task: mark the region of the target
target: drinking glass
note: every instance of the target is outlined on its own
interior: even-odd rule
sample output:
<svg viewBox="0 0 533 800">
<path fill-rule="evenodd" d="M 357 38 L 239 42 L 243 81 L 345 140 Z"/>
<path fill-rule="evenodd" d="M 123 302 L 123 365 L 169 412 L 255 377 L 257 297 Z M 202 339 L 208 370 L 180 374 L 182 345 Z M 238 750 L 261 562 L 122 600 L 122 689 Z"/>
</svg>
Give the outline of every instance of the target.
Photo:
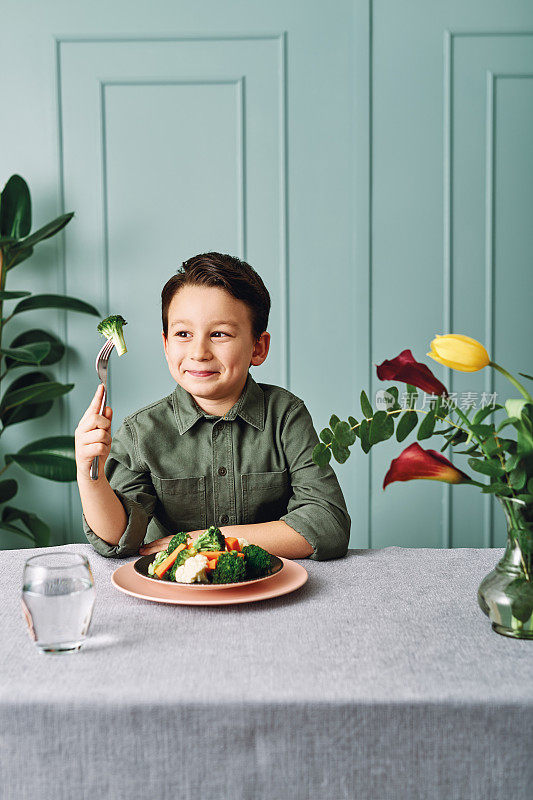
<svg viewBox="0 0 533 800">
<path fill-rule="evenodd" d="M 56 551 L 48 554 L 36 555 L 26 560 L 23 573 L 22 595 L 21 600 L 23 613 L 27 622 L 30 635 L 35 642 L 39 652 L 46 654 L 59 654 L 72 653 L 79 650 L 85 639 L 91 620 L 94 603 L 94 582 L 92 572 L 87 558 L 82 554 L 65 551 Z"/>
</svg>

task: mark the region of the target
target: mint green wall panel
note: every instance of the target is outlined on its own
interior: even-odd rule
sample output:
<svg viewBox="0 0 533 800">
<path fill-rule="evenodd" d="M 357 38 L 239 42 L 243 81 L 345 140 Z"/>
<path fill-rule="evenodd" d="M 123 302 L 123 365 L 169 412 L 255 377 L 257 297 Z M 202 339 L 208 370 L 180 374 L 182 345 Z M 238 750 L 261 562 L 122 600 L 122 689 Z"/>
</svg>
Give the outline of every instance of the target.
<svg viewBox="0 0 533 800">
<path fill-rule="evenodd" d="M 7 288 L 81 296 L 107 314 L 117 310 L 127 318 L 128 355 L 110 363 L 110 393 L 115 427 L 129 413 L 173 389 L 161 345 L 160 296 L 162 285 L 185 259 L 198 252 L 218 250 L 244 257 L 262 274 L 272 295 L 271 348 L 266 363 L 252 372 L 256 380 L 283 385 L 305 399 L 319 432 L 332 415 L 360 417 L 359 394 L 363 387 L 372 395 L 386 385 L 376 379 L 375 365 L 407 348 L 433 368 L 425 354 L 435 333 L 463 332 L 485 341 L 493 356 L 514 371 L 533 372 L 530 355 L 532 276 L 533 7 L 528 0 L 504 3 L 494 0 L 342 0 L 330 5 L 302 0 L 203 2 L 156 0 L 148 5 L 98 0 L 83 9 L 63 0 L 26 4 L 5 1 L 0 66 L 5 79 L 0 90 L 3 107 L 17 109 L 4 117 L 0 137 L 1 181 L 18 171 L 29 182 L 34 204 L 34 229 L 66 210 L 77 214 L 63 234 L 42 244 L 34 257 L 11 274 Z M 351 546 L 490 546 L 504 543 L 501 509 L 469 488 L 419 480 L 380 488 L 390 462 L 414 437 L 404 443 L 384 442 L 365 456 L 355 445 L 346 464 L 334 464 L 352 519 Z M 94 360 L 101 343 L 93 318 L 73 314 L 32 312 L 33 317 L 11 321 L 7 341 L 29 325 L 44 327 L 68 341 L 68 357 L 52 374 L 76 385 L 48 417 L 7 430 L 1 445 L 6 453 L 48 433 L 72 433 L 96 386 Z M 53 528 L 52 543 L 83 540 L 77 487 L 36 480 L 17 469 L 18 505 L 40 514 Z M 434 372 L 453 391 L 508 393 L 506 381 L 487 372 L 467 376 L 435 366 Z M 24 541 L 5 535 L 0 547 L 20 547 Z M 423 446 L 440 448 L 436 438 Z"/>
</svg>

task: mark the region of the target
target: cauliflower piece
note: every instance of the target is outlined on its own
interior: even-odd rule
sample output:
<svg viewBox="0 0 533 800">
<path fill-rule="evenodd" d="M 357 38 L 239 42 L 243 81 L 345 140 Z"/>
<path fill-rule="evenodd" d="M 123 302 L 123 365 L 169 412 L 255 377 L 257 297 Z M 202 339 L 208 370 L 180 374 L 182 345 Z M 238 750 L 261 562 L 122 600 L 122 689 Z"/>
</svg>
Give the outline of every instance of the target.
<svg viewBox="0 0 533 800">
<path fill-rule="evenodd" d="M 206 574 L 206 569 L 208 565 L 208 558 L 199 552 L 196 556 L 191 556 L 176 570 L 175 577 L 176 582 L 185 583 L 209 583 Z"/>
<path fill-rule="evenodd" d="M 239 538 L 237 539 L 242 551 L 242 548 L 249 545 L 250 543 L 244 538 Z"/>
</svg>

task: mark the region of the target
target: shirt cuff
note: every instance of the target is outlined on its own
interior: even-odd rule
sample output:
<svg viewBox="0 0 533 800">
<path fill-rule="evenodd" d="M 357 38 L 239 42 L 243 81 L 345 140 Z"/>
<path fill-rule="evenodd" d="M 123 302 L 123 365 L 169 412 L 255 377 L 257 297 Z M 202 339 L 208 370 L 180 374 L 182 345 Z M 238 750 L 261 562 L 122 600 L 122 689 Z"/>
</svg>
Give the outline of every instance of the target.
<svg viewBox="0 0 533 800">
<path fill-rule="evenodd" d="M 344 557 L 347 553 L 350 535 L 350 519 L 348 515 L 346 530 L 341 525 L 333 525 L 325 526 L 318 513 L 316 522 L 309 524 L 308 513 L 300 509 L 295 509 L 279 518 L 303 537 L 313 548 L 313 553 L 306 558 L 321 561 Z"/>
<path fill-rule="evenodd" d="M 82 511 L 83 529 L 87 539 L 97 552 L 104 557 L 124 557 L 137 555 L 146 535 L 149 519 L 143 507 L 138 503 L 117 490 L 113 491 L 121 502 L 128 517 L 126 529 L 117 544 L 113 545 L 105 541 L 95 534 L 88 524 Z"/>
</svg>

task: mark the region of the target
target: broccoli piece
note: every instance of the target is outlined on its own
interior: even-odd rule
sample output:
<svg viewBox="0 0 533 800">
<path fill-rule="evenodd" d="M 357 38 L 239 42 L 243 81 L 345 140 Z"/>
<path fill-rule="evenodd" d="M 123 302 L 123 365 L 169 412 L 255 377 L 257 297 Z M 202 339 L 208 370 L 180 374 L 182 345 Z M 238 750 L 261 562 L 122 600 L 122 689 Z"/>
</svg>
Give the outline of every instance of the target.
<svg viewBox="0 0 533 800">
<path fill-rule="evenodd" d="M 225 544 L 225 538 L 217 526 L 211 526 L 195 540 L 194 545 L 198 551 L 204 550 L 211 551 L 223 551 L 226 549 Z"/>
<path fill-rule="evenodd" d="M 179 553 L 174 563 L 170 569 L 166 574 L 168 576 L 168 580 L 172 581 L 176 580 L 175 576 L 178 568 L 183 565 L 188 558 L 193 557 L 197 554 L 197 550 L 193 547 L 189 547 L 191 548 L 186 548 Z"/>
<path fill-rule="evenodd" d="M 123 326 L 127 324 L 126 320 L 120 315 L 113 315 L 106 318 L 99 323 L 97 327 L 98 332 L 107 338 L 112 340 L 115 346 L 118 355 L 120 356 L 127 352 L 123 331 Z"/>
<path fill-rule="evenodd" d="M 218 558 L 216 567 L 212 574 L 212 584 L 233 583 L 247 580 L 246 567 L 243 558 L 238 556 L 233 550 L 222 554 Z"/>
<path fill-rule="evenodd" d="M 254 544 L 250 544 L 244 547 L 242 551 L 245 557 L 247 575 L 251 578 L 259 577 L 270 573 L 271 567 L 271 554 L 259 546 Z"/>
<path fill-rule="evenodd" d="M 184 532 L 179 532 L 173 536 L 169 543 L 166 552 L 168 556 L 176 548 L 181 544 L 186 544 L 189 537 L 188 533 Z"/>
<path fill-rule="evenodd" d="M 167 550 L 162 550 L 157 553 L 154 559 L 148 566 L 148 573 L 150 576 L 154 576 L 155 568 L 157 566 L 164 561 L 167 556 Z"/>
</svg>

